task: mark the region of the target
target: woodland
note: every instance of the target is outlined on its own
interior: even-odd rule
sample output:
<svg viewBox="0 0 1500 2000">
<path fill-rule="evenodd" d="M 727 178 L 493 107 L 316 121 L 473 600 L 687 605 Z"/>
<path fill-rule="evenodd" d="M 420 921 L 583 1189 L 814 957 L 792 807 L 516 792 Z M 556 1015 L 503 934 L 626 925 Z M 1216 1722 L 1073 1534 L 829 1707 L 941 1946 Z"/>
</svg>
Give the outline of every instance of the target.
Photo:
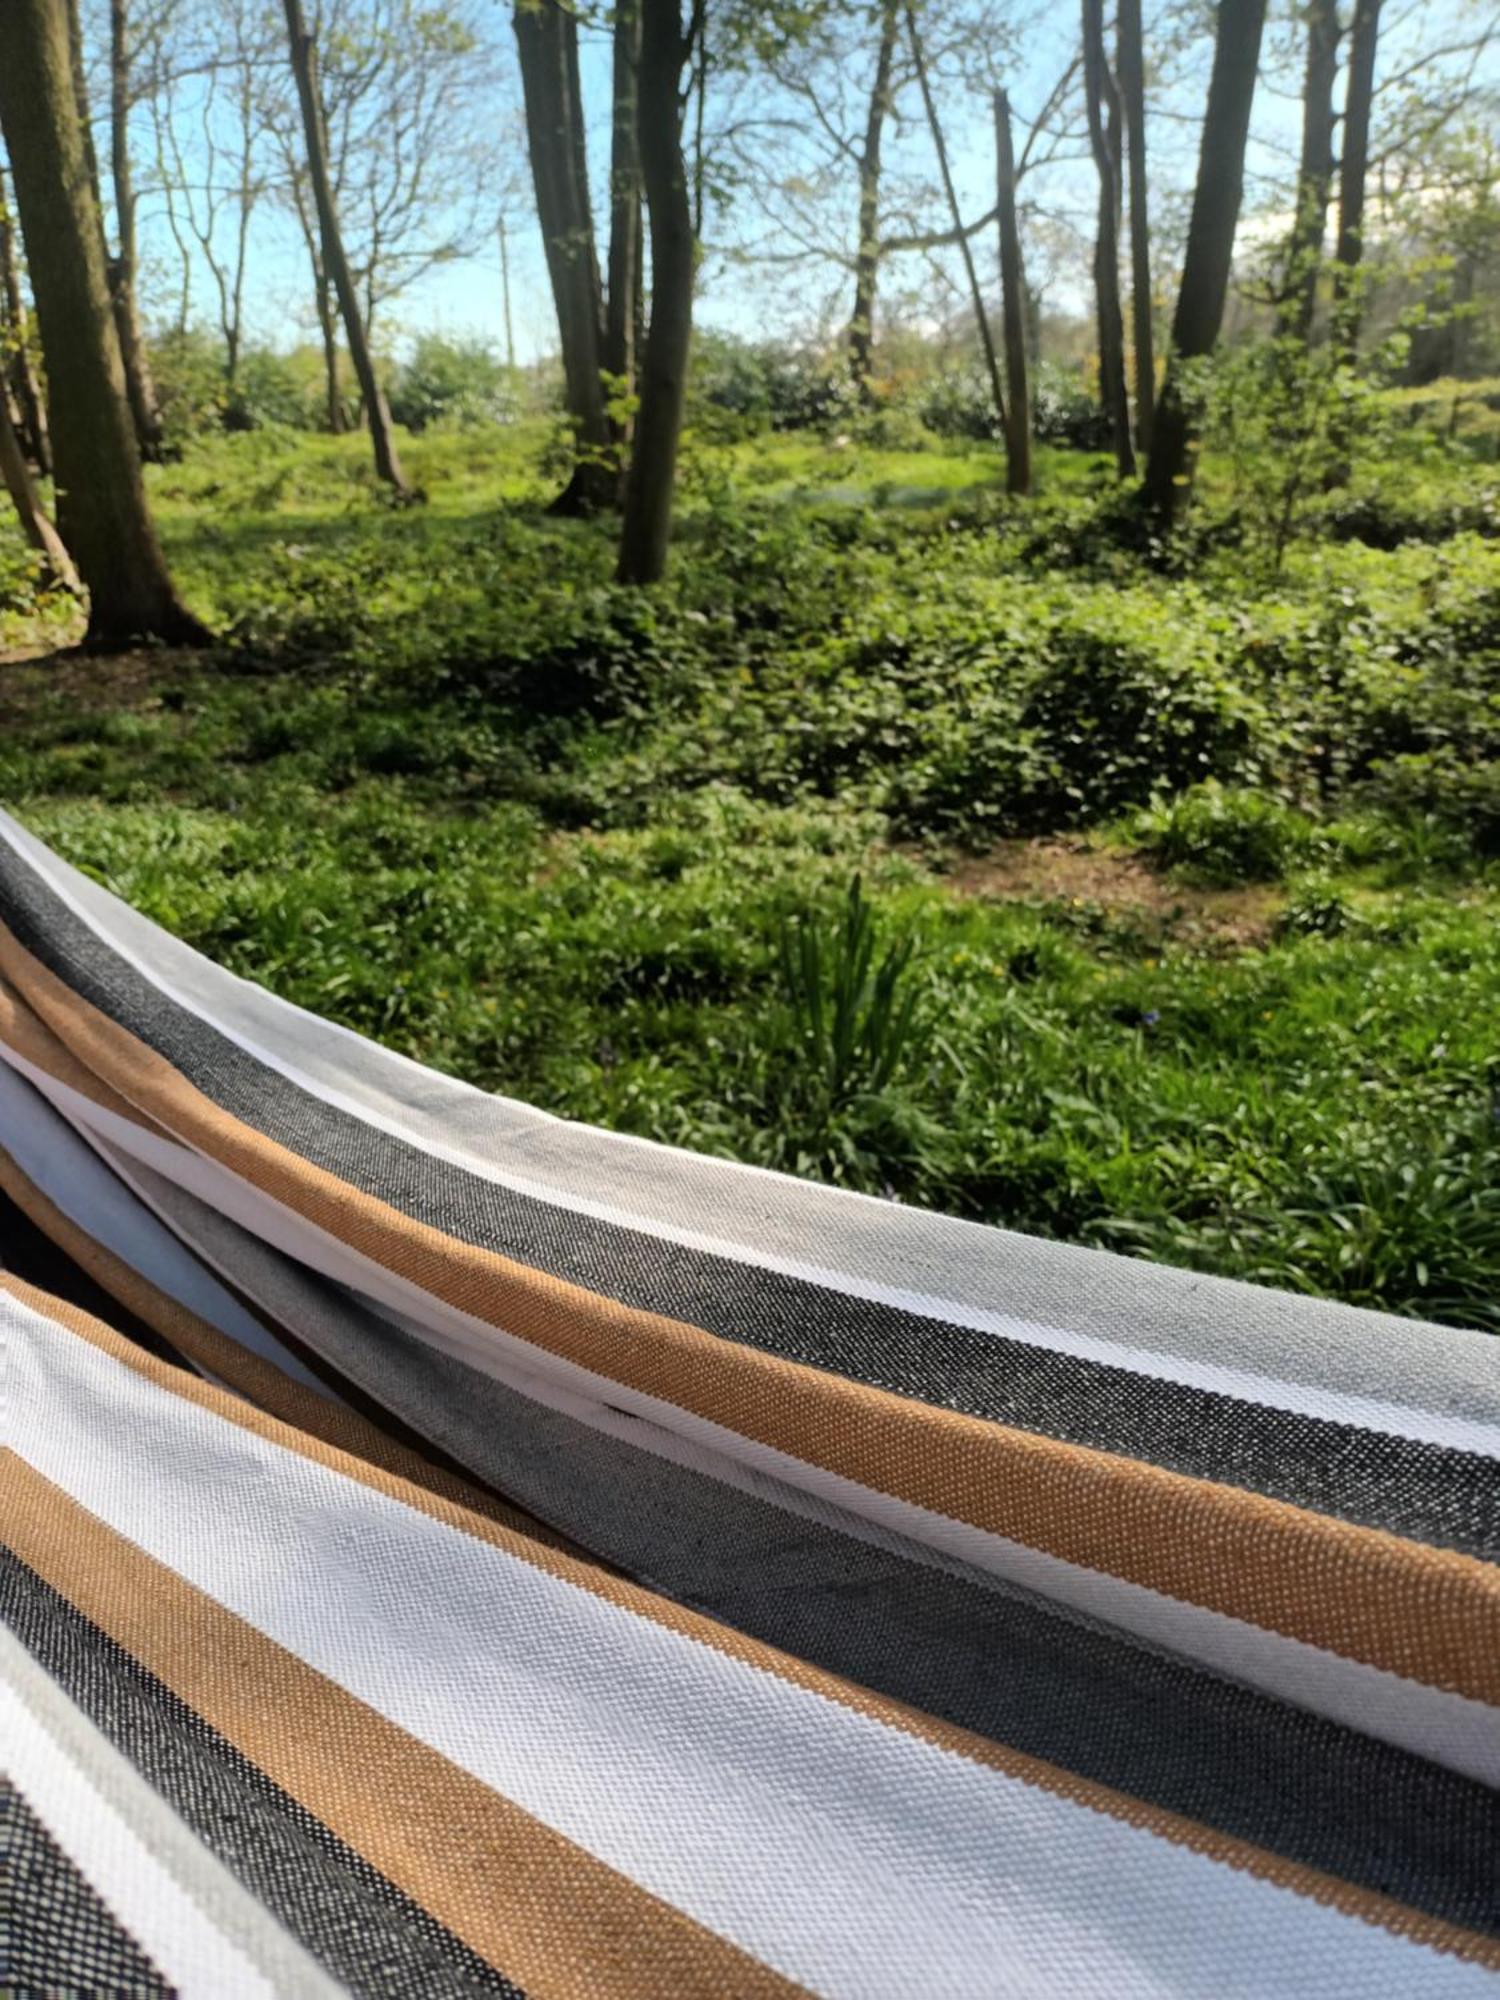
<svg viewBox="0 0 1500 2000">
<path fill-rule="evenodd" d="M 1042 1234 L 1500 1333 L 1500 8 L 1485 0 L 1082 0 L 1076 13 L 1014 0 L 433 0 L 6 0 L 0 82 L 0 801 L 62 853 L 219 963 L 431 1065 L 569 1117 Z"/>
</svg>

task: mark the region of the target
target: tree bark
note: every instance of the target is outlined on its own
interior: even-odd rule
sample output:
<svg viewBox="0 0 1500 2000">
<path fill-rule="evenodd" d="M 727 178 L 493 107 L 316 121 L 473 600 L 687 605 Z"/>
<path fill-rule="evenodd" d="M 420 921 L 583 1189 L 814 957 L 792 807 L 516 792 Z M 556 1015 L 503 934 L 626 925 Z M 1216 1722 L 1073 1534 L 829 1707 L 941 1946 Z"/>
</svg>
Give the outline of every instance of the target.
<svg viewBox="0 0 1500 2000">
<path fill-rule="evenodd" d="M 559 0 L 517 0 L 514 18 L 537 208 L 559 326 L 567 412 L 573 428 L 578 459 L 567 488 L 553 505 L 558 513 L 590 513 L 615 504 L 618 496 L 612 437 L 601 373 L 604 347 L 603 299 L 586 167 L 585 131 L 580 88 L 576 15 Z"/>
<path fill-rule="evenodd" d="M 8 395 L 0 395 L 0 475 L 10 496 L 19 525 L 26 540 L 40 557 L 40 578 L 44 587 L 61 589 L 81 600 L 84 594 L 81 580 L 56 528 L 44 508 L 11 413 Z"/>
<path fill-rule="evenodd" d="M 3 330 L 8 349 L 5 368 L 18 404 L 24 433 L 23 445 L 41 475 L 51 476 L 52 460 L 46 408 L 34 368 L 28 336 L 28 317 L 21 290 L 14 221 L 4 180 L 0 176 L 0 303 L 3 307 Z"/>
<path fill-rule="evenodd" d="M 1362 306 L 1358 276 L 1363 254 L 1363 230 L 1373 86 L 1382 0 L 1357 0 L 1351 26 L 1339 179 L 1339 207 L 1334 279 L 1334 338 L 1343 356 L 1352 364 L 1356 354 Z"/>
<path fill-rule="evenodd" d="M 1304 84 L 1302 132 L 1294 223 L 1287 245 L 1286 274 L 1277 320 L 1280 334 L 1308 343 L 1312 334 L 1322 253 L 1334 168 L 1334 119 L 1333 98 L 1340 35 L 1337 0 L 1308 0 L 1306 11 L 1308 35 Z"/>
<path fill-rule="evenodd" d="M 1243 191 L 1244 158 L 1267 0 L 1219 0 L 1215 44 L 1185 256 L 1172 330 L 1166 381 L 1158 404 L 1145 484 L 1145 503 L 1158 520 L 1170 526 L 1187 489 L 1194 422 L 1182 379 L 1183 365 L 1207 356 L 1216 344 L 1222 322 Z"/>
<path fill-rule="evenodd" d="M 126 375 L 128 393 L 142 456 L 155 462 L 163 456 L 163 425 L 139 313 L 137 290 L 137 203 L 129 154 L 130 62 L 128 0 L 110 0 L 111 171 L 116 211 L 117 253 L 109 265 L 110 286 Z"/>
<path fill-rule="evenodd" d="M 318 259 L 314 272 L 315 308 L 318 321 L 324 368 L 325 426 L 330 435 L 344 435 L 348 429 L 343 401 L 340 377 L 337 326 L 329 280 Z"/>
<path fill-rule="evenodd" d="M 640 409 L 627 482 L 618 568 L 621 583 L 650 584 L 664 575 L 670 535 L 676 463 L 683 417 L 690 351 L 696 252 L 691 203 L 680 126 L 680 76 L 689 51 L 677 0 L 643 0 L 639 103 L 641 169 L 649 215 L 651 250 L 651 311 L 643 361 Z"/>
<path fill-rule="evenodd" d="M 1016 204 L 1017 181 L 1008 93 L 998 89 L 994 96 L 997 166 L 997 197 L 1002 303 L 1002 321 L 1006 376 L 1006 429 L 1007 491 L 1024 496 L 1032 491 L 1031 421 L 1025 319 L 1026 309 L 1024 272 Z"/>
<path fill-rule="evenodd" d="M 1090 141 L 1099 187 L 1098 214 L 1093 264 L 1095 285 L 1101 400 L 1109 420 L 1119 477 L 1133 477 L 1135 470 L 1125 369 L 1123 321 L 1119 281 L 1118 229 L 1121 210 L 1118 97 L 1105 55 L 1102 0 L 1082 0 L 1082 41 L 1086 104 Z"/>
<path fill-rule="evenodd" d="M 859 239 L 856 253 L 853 307 L 847 333 L 847 350 L 851 378 L 862 399 L 868 400 L 873 357 L 874 317 L 881 254 L 880 235 L 880 192 L 884 128 L 891 106 L 891 78 L 899 20 L 899 0 L 879 0 L 880 35 L 875 71 L 859 164 Z"/>
<path fill-rule="evenodd" d="M 989 378 L 998 425 L 1003 435 L 1007 426 L 1007 413 L 997 354 L 968 235 L 965 230 L 926 63 L 913 4 L 906 0 L 905 18 L 914 63 L 954 231 L 965 268 Z"/>
<path fill-rule="evenodd" d="M 634 304 L 642 249 L 641 174 L 639 144 L 638 86 L 641 45 L 640 0 L 617 0 L 613 37 L 613 92 L 611 158 L 611 200 L 607 298 L 601 367 L 631 396 L 636 386 L 637 354 Z M 628 421 L 614 425 L 617 445 L 628 444 L 631 426 Z"/>
<path fill-rule="evenodd" d="M 108 286 L 102 231 L 74 89 L 65 0 L 7 0 L 5 61 L 0 64 L 0 124 L 11 163 L 53 403 L 52 422 L 60 532 L 90 593 L 87 645 L 104 647 L 148 636 L 176 643 L 203 643 L 209 636 L 176 595 L 149 515 Z"/>
<path fill-rule="evenodd" d="M 1155 376 L 1153 303 L 1151 272 L 1143 44 L 1140 0 L 1119 0 L 1117 19 L 1118 74 L 1129 165 L 1129 230 L 1131 273 L 1131 301 L 1134 359 L 1136 443 L 1142 454 L 1149 450 L 1155 403 Z"/>
<path fill-rule="evenodd" d="M 403 476 L 388 409 L 376 372 L 365 325 L 343 244 L 329 170 L 323 111 L 318 89 L 315 44 L 305 24 L 300 0 L 283 0 L 291 53 L 307 148 L 309 175 L 318 217 L 323 266 L 338 298 L 348 347 L 360 388 L 378 474 L 403 501 L 416 497 Z"/>
<path fill-rule="evenodd" d="M 43 508 L 10 414 L 8 396 L 0 393 L 0 476 L 4 481 L 26 540 L 41 556 L 44 581 L 81 596 L 83 588 L 60 535 Z"/>
<path fill-rule="evenodd" d="M 508 233 L 504 209 L 498 215 L 497 226 L 503 322 L 507 368 L 514 373 L 516 366 L 516 353 L 512 304 Z"/>
</svg>

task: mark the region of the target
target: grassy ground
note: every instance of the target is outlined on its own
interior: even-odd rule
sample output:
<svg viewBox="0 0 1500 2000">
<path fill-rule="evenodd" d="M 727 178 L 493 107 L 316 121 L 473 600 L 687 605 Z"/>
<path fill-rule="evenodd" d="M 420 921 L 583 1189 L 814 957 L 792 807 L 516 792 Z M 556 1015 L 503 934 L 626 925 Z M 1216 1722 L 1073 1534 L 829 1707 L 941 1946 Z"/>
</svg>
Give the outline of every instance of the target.
<svg viewBox="0 0 1500 2000">
<path fill-rule="evenodd" d="M 568 1114 L 1034 1230 L 1500 1330 L 1500 791 L 1500 566 L 1471 470 L 1415 442 L 1271 566 L 1211 467 L 1203 534 L 1168 561 L 1132 542 L 1096 460 L 1052 454 L 1040 504 L 1018 511 L 995 492 L 988 449 L 793 438 L 692 449 L 675 579 L 655 597 L 612 586 L 608 528 L 548 521 L 545 434 L 521 428 L 412 440 L 404 455 L 429 504 L 396 513 L 375 492 L 359 442 L 259 433 L 213 442 L 154 475 L 159 523 L 188 596 L 226 635 L 211 658 L 19 659 L 0 669 L 0 798 L 63 852 L 203 950 L 285 994 L 443 1068 Z M 889 953 L 890 1005 L 859 1000 L 844 952 L 853 876 L 877 961 Z M 35 650 L 36 617 L 15 583 L 5 643 Z M 841 993 L 852 1004 L 847 1034 L 827 1025 Z"/>
</svg>

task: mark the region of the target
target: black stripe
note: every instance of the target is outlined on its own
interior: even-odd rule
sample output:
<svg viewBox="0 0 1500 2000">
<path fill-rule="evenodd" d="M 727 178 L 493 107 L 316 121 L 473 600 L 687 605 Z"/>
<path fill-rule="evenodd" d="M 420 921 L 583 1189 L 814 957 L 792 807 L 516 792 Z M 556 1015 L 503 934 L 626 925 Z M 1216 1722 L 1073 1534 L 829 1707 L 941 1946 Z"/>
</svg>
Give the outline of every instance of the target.
<svg viewBox="0 0 1500 2000">
<path fill-rule="evenodd" d="M 523 2000 L 522 1989 L 509 1982 L 249 1761 L 216 1730 L 12 1553 L 0 1545 L 0 1615 L 49 1673 L 231 1871 L 338 1980 L 375 2000 Z"/>
<path fill-rule="evenodd" d="M 498 1186 L 339 1110 L 260 1063 L 198 1015 L 163 996 L 78 918 L 0 841 L 0 911 L 20 943 L 75 991 L 171 1063 L 198 1089 L 241 1122 L 415 1221 L 628 1305 L 673 1317 L 735 1342 L 945 1408 L 1260 1492 L 1311 1509 L 1491 1559 L 1500 1559 L 1500 1481 L 1494 1461 L 1476 1454 L 1290 1412 L 945 1323 L 669 1242 Z"/>
<path fill-rule="evenodd" d="M 171 1993 L 165 1980 L 36 1817 L 28 1802 L 0 1775 L 0 1856 L 3 1860 L 4 1922 L 0 1937 L 0 1989 L 10 1995 L 108 1995 L 137 2000 Z"/>
<path fill-rule="evenodd" d="M 1064 1613 L 1029 1595 L 992 1589 L 850 1537 L 555 1413 L 387 1325 L 353 1315 L 335 1360 L 437 1435 L 453 1458 L 639 1581 L 794 1656 L 1064 1769 L 1466 1927 L 1500 1934 L 1500 1793 L 1420 1758 Z"/>
</svg>

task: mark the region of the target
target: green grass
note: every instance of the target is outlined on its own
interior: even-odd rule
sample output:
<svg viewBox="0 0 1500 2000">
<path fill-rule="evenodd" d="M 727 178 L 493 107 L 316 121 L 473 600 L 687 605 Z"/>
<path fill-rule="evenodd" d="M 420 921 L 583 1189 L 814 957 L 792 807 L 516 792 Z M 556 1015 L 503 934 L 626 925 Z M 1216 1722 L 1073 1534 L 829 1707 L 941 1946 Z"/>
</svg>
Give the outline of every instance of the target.
<svg viewBox="0 0 1500 2000">
<path fill-rule="evenodd" d="M 439 1067 L 566 1114 L 1036 1231 L 1500 1330 L 1500 874 L 1487 856 L 1500 848 L 1500 584 L 1493 544 L 1472 529 L 1386 548 L 1304 541 L 1269 583 L 1227 534 L 1154 569 L 1130 548 L 1097 460 L 1052 452 L 1033 510 L 1005 502 L 984 448 L 881 449 L 799 436 L 689 449 L 679 552 L 671 585 L 652 597 L 613 586 L 608 527 L 548 520 L 545 426 L 414 439 L 403 449 L 429 505 L 397 513 L 375 491 L 360 442 L 263 433 L 214 441 L 152 476 L 160 526 L 187 594 L 227 635 L 221 653 L 0 668 L 0 796 L 48 841 L 202 950 L 284 994 Z M 869 900 L 858 950 L 839 939 L 856 873 Z"/>
</svg>

